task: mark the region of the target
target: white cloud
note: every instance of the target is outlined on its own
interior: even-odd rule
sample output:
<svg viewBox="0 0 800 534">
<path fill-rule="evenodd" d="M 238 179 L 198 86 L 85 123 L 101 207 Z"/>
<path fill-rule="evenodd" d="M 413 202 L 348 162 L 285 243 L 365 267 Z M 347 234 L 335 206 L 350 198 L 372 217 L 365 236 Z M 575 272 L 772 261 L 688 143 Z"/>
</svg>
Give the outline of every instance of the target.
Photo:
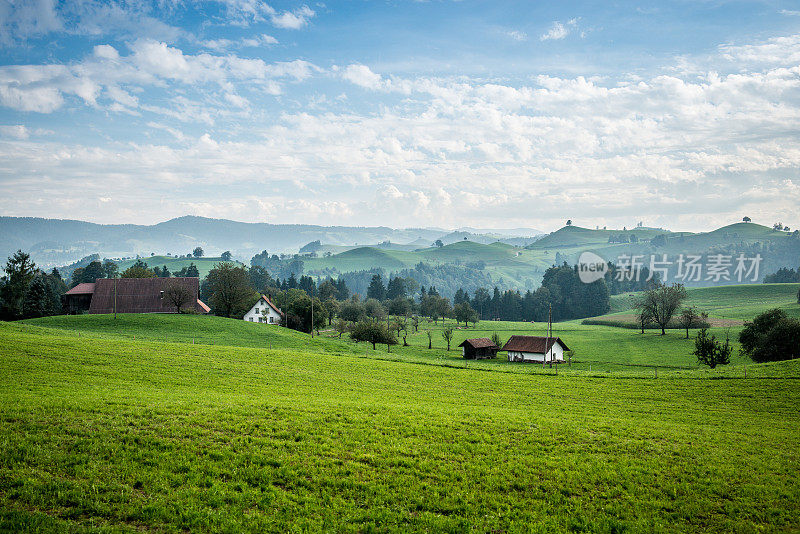
<svg viewBox="0 0 800 534">
<path fill-rule="evenodd" d="M 232 84 L 240 84 L 274 95 L 281 94 L 279 80 L 303 81 L 319 70 L 314 64 L 301 60 L 268 64 L 260 59 L 251 59 L 230 55 L 221 56 L 206 54 L 190 55 L 163 42 L 141 40 L 131 44 L 131 54 L 122 57 L 111 45 L 100 45 L 95 47 L 92 54 L 80 62 L 70 65 L 25 65 L 0 67 L 0 105 L 22 111 L 50 113 L 65 105 L 65 96 L 77 96 L 90 106 L 97 106 L 99 98 L 106 97 L 114 103 L 108 108 L 113 111 L 129 110 L 138 106 L 138 100 L 126 87 L 134 88 L 182 84 L 192 88 L 210 86 L 232 94 Z M 173 104 L 179 103 L 181 98 L 173 98 Z M 151 106 L 150 111 L 163 111 Z"/>
<path fill-rule="evenodd" d="M 374 73 L 368 66 L 356 64 L 350 64 L 341 71 L 341 75 L 344 79 L 364 88 L 377 89 L 381 87 L 382 78 L 380 74 Z"/>
<path fill-rule="evenodd" d="M 528 37 L 526 33 L 521 31 L 513 30 L 512 31 L 508 31 L 506 34 L 511 38 L 514 40 L 522 42 L 522 41 L 526 41 Z"/>
<path fill-rule="evenodd" d="M 28 139 L 30 136 L 30 132 L 25 125 L 0 125 L 0 136 L 13 138 L 18 139 Z"/>
<path fill-rule="evenodd" d="M 540 41 L 555 40 L 560 40 L 566 38 L 577 26 L 578 22 L 577 18 L 570 19 L 565 25 L 558 21 L 554 21 L 552 25 L 548 31 L 540 36 Z"/>
<path fill-rule="evenodd" d="M 795 39 L 787 38 L 721 48 L 716 58 L 705 58 L 690 67 L 667 64 L 662 72 L 605 78 L 540 76 L 523 84 L 458 78 L 384 76 L 359 63 L 332 70 L 331 75 L 376 92 L 376 105 L 359 99 L 314 98 L 314 110 L 281 98 L 281 115 L 264 122 L 257 101 L 250 91 L 266 91 L 270 83 L 304 81 L 321 70 L 303 61 L 271 64 L 232 56 L 191 55 L 162 43 L 136 43 L 128 56 L 101 47 L 79 64 L 44 68 L 3 67 L 0 71 L 0 89 L 22 90 L 28 97 L 40 88 L 58 87 L 55 98 L 75 97 L 98 107 L 110 100 L 125 108 L 161 114 L 159 122 L 147 119 L 152 139 L 161 139 L 156 130 L 167 132 L 178 141 L 147 144 L 114 143 L 106 147 L 20 139 L 0 144 L 0 211 L 29 214 L 39 208 L 35 199 L 57 190 L 100 195 L 112 178 L 121 195 L 98 215 L 122 216 L 125 202 L 142 210 L 140 217 L 162 218 L 195 209 L 213 213 L 259 214 L 250 199 L 261 199 L 280 210 L 284 222 L 409 225 L 493 225 L 501 217 L 505 225 L 547 226 L 562 221 L 565 212 L 578 213 L 592 224 L 631 224 L 618 214 L 642 213 L 697 227 L 741 218 L 739 212 L 746 208 L 751 217 L 790 218 L 797 210 L 795 178 L 800 170 L 800 67 L 793 63 Z M 134 90 L 145 85 L 171 88 L 169 109 Z M 213 123 L 225 111 L 238 114 L 236 126 L 248 134 L 240 138 Z M 214 108 L 201 98 L 179 94 L 183 88 L 198 86 L 223 104 Z M 166 211 L 152 197 L 181 198 Z M 199 188 L 216 196 L 211 209 L 207 198 L 194 198 Z M 174 121 L 187 122 L 186 135 L 175 127 Z M 150 177 L 143 192 L 142 176 Z"/>
<path fill-rule="evenodd" d="M 310 19 L 315 16 L 315 12 L 307 6 L 302 6 L 302 7 L 290 12 L 289 10 L 279 14 L 275 13 L 270 18 L 273 25 L 280 28 L 287 29 L 299 29 L 306 25 Z"/>
<path fill-rule="evenodd" d="M 63 29 L 63 23 L 57 11 L 54 0 L 30 0 L 22 2 L 16 2 L 6 1 L 0 2 L 0 44 L 10 44 L 17 40 L 23 40 Z"/>
</svg>

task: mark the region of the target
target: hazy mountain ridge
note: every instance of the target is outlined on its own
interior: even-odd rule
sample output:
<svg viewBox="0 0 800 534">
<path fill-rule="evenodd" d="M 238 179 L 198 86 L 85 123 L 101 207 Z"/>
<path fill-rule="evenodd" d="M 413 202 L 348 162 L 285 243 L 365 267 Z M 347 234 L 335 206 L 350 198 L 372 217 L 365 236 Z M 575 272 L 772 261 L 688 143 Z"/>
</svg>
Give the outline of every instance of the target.
<svg viewBox="0 0 800 534">
<path fill-rule="evenodd" d="M 455 235 L 449 230 L 437 228 L 409 228 L 328 226 L 297 224 L 249 223 L 193 216 L 180 217 L 152 225 L 121 224 L 109 225 L 73 220 L 2 216 L 0 220 L 0 257 L 5 258 L 19 249 L 29 252 L 37 264 L 47 267 L 69 264 L 91 254 L 97 253 L 102 257 L 148 256 L 152 253 L 186 254 L 199 245 L 209 255 L 217 255 L 229 249 L 235 256 L 246 261 L 255 254 L 265 249 L 273 253 L 294 252 L 307 243 L 318 240 L 325 245 L 349 248 L 372 245 L 388 242 L 408 250 L 430 246 L 439 238 L 449 243 L 466 238 L 471 240 L 488 243 L 506 238 L 518 240 L 520 229 L 513 229 L 509 235 L 468 232 Z"/>
</svg>

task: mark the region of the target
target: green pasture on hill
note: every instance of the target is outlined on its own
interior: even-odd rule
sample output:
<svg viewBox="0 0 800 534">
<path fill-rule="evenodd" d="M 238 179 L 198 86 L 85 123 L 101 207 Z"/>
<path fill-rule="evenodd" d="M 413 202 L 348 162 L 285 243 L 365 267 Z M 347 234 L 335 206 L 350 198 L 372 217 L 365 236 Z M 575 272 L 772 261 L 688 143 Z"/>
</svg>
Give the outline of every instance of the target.
<svg viewBox="0 0 800 534">
<path fill-rule="evenodd" d="M 152 315 L 119 317 L 116 332 L 105 317 L 52 318 L 0 326 L 0 531 L 314 531 L 537 532 L 788 531 L 800 529 L 799 391 L 795 379 L 702 380 L 708 373 L 690 370 L 657 379 L 612 378 L 582 370 L 555 375 L 502 372 L 504 368 L 467 369 L 364 357 L 365 347 L 323 338 L 310 347 L 302 335 L 278 328 L 210 317 Z M 218 338 L 254 346 L 158 341 L 164 332 L 178 332 L 181 321 Z M 773 376 L 798 376 L 798 361 L 757 367 L 778 370 Z M 618 329 L 592 327 L 597 331 L 632 334 Z"/>
<path fill-rule="evenodd" d="M 219 257 L 181 258 L 157 255 L 155 256 L 139 258 L 151 268 L 157 267 L 162 268 L 166 266 L 169 271 L 173 273 L 191 265 L 193 262 L 198 269 L 201 281 L 214 266 L 223 260 Z M 137 259 L 130 259 L 117 262 L 120 273 L 135 263 Z"/>
<path fill-rule="evenodd" d="M 758 314 L 771 308 L 780 308 L 785 310 L 787 315 L 800 317 L 800 305 L 797 300 L 800 284 L 794 283 L 787 284 L 755 284 L 697 288 L 687 288 L 687 298 L 683 305 L 696 307 L 700 311 L 704 311 L 713 317 L 723 318 L 744 321 L 752 320 Z M 611 313 L 632 311 L 632 293 L 611 296 Z"/>
</svg>

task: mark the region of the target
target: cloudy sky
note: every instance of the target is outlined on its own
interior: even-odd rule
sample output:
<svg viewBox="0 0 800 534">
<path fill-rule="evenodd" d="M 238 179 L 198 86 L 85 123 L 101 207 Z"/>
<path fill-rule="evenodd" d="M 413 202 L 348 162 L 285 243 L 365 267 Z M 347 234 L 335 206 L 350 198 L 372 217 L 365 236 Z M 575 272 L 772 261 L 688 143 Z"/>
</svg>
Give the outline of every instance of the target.
<svg viewBox="0 0 800 534">
<path fill-rule="evenodd" d="M 303 222 L 321 224 L 556 229 L 569 217 L 582 226 L 630 226 L 637 222 L 674 229 L 702 230 L 750 217 L 760 223 L 800 224 L 800 7 L 799 1 L 588 2 L 359 0 L 303 3 L 253 0 L 145 0 L 107 1 L 0 0 L 0 215 L 72 218 L 105 223 L 152 223 L 187 214 L 256 222 Z"/>
</svg>

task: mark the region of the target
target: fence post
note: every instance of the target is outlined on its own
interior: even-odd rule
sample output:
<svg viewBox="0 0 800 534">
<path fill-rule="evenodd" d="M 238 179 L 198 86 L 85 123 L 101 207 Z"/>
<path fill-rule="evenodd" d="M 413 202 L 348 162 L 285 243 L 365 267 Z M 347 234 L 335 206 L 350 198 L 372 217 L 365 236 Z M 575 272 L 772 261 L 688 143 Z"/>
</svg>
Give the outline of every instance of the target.
<svg viewBox="0 0 800 534">
<path fill-rule="evenodd" d="M 655 367 L 655 377 L 657 380 L 658 376 L 657 371 L 657 367 Z"/>
</svg>

